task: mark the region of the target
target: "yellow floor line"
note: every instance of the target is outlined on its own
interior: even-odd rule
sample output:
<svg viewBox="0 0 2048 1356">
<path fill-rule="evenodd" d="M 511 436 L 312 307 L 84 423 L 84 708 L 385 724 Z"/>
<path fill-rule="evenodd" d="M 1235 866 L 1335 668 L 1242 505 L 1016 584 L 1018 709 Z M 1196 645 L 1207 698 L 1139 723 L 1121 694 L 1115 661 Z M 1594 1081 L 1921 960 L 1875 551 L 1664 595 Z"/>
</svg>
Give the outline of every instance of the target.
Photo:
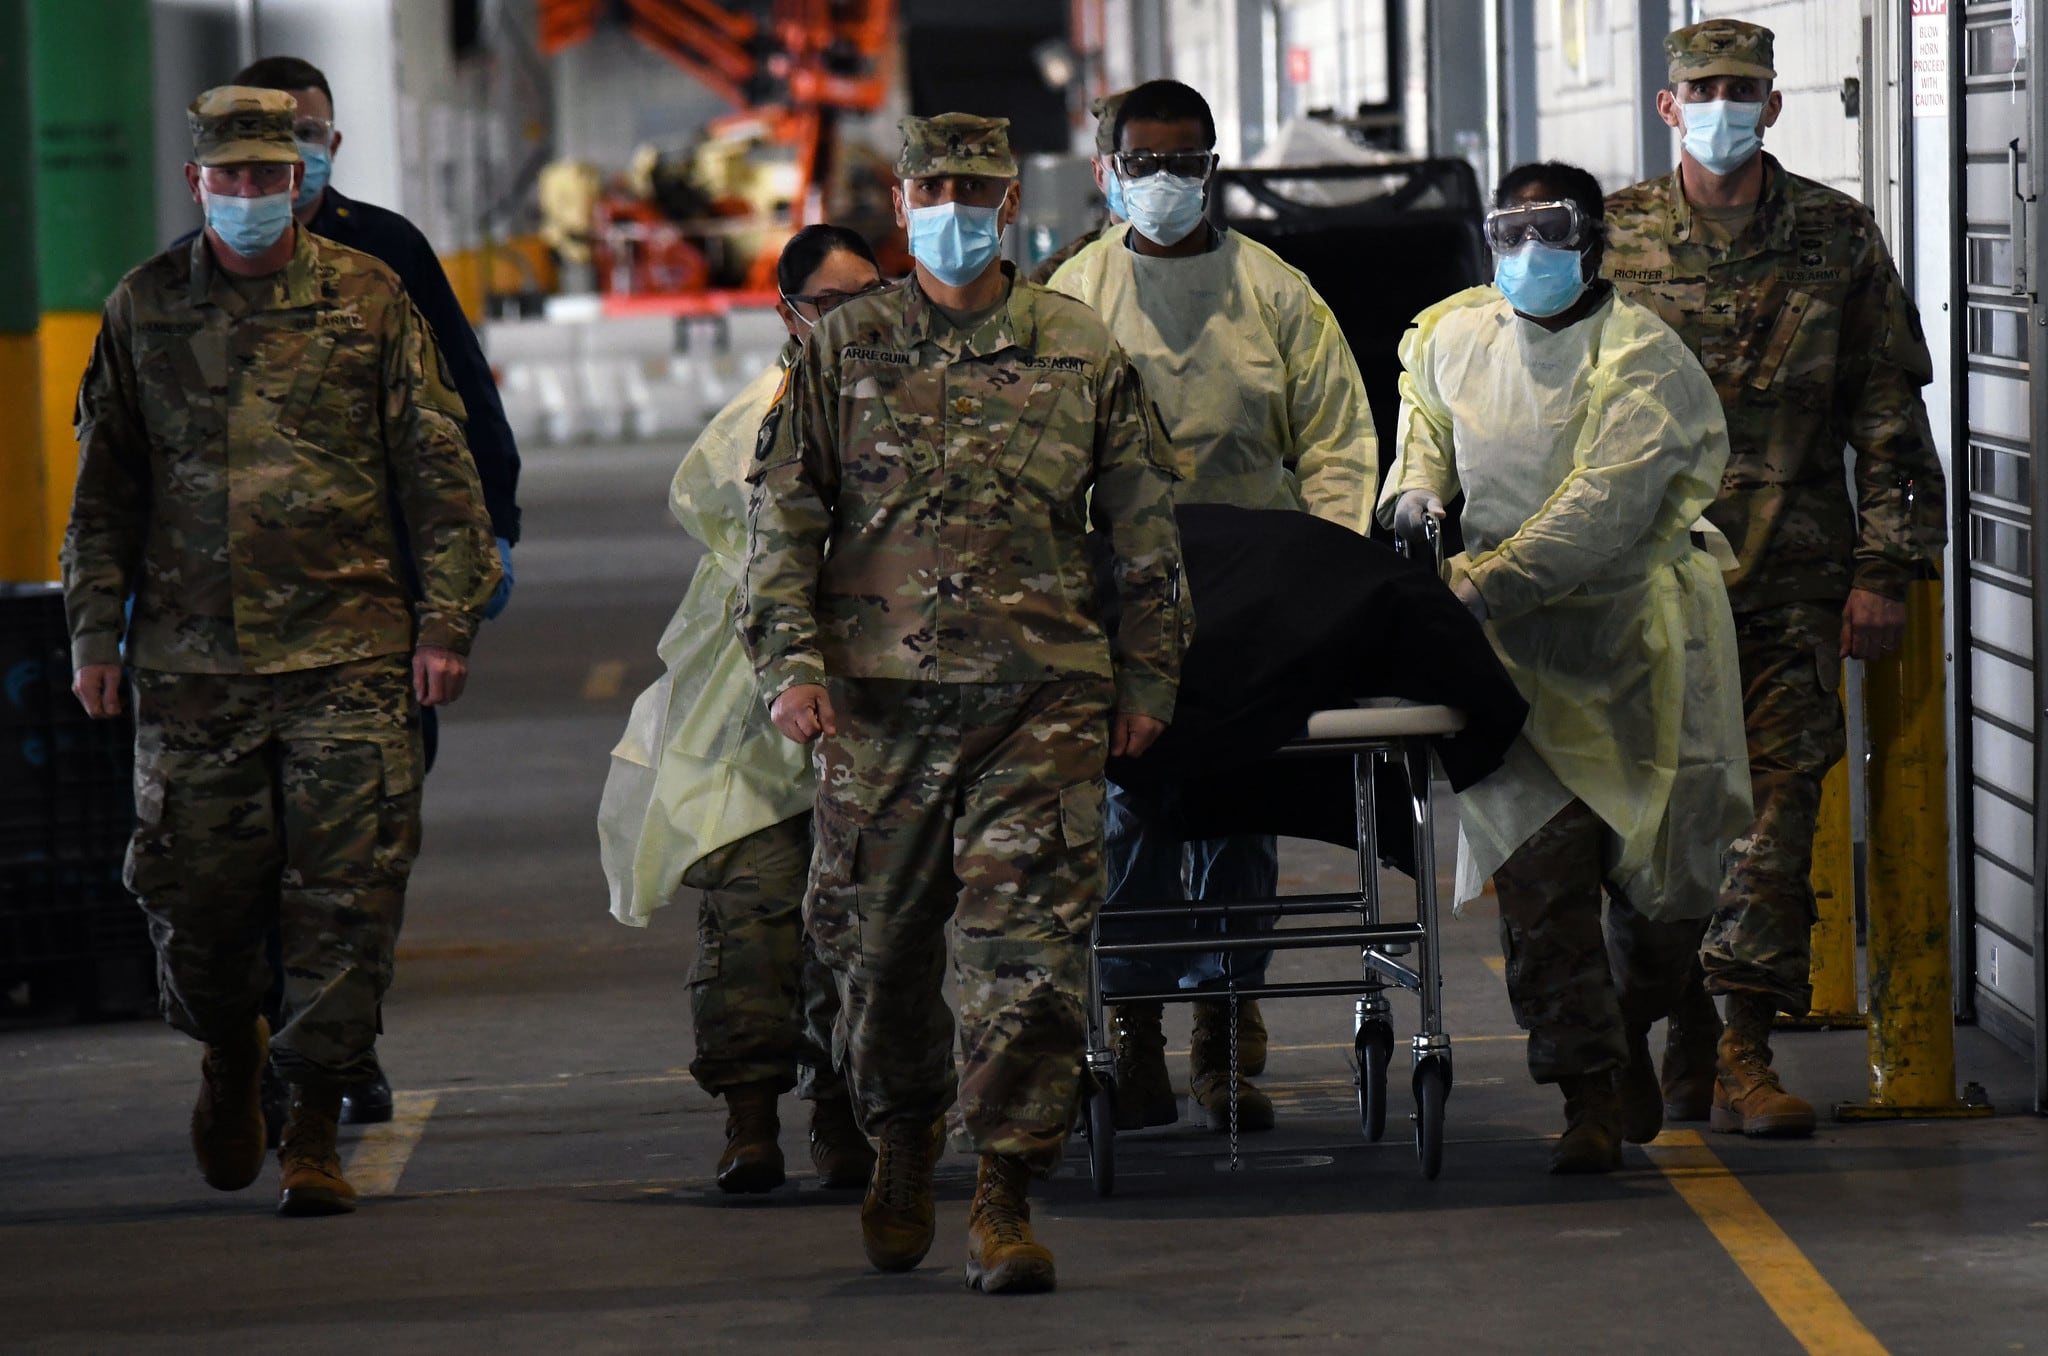
<svg viewBox="0 0 2048 1356">
<path fill-rule="evenodd" d="M 1490 970 L 1498 977 L 1504 980 L 1505 976 L 1505 961 L 1503 957 L 1491 955 L 1487 955 L 1482 958 Z"/>
<path fill-rule="evenodd" d="M 1709 1230 L 1809 1356 L 1887 1356 L 1887 1350 L 1861 1322 L 1796 1245 L 1694 1131 L 1666 1131 L 1644 1151 Z"/>
<path fill-rule="evenodd" d="M 383 1196 L 393 1194 L 439 1098 L 434 1093 L 394 1092 L 394 1113 L 391 1121 L 368 1128 L 363 1134 L 350 1157 L 344 1174 L 360 1196 Z"/>
<path fill-rule="evenodd" d="M 623 661 L 602 661 L 592 665 L 583 684 L 582 697 L 586 700 L 606 700 L 616 697 L 621 689 L 627 666 Z"/>
</svg>

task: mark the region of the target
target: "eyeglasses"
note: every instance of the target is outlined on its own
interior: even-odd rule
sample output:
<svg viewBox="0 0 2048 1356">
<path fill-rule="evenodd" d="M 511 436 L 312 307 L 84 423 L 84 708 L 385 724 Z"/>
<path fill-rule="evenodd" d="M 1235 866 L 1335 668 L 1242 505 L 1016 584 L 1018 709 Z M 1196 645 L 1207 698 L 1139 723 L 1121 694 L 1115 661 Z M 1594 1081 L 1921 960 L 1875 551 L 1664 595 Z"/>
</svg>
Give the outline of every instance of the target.
<svg viewBox="0 0 2048 1356">
<path fill-rule="evenodd" d="M 821 316 L 853 300 L 880 292 L 891 285 L 886 281 L 880 280 L 856 291 L 828 290 L 813 294 L 782 294 L 784 301 L 793 305 L 799 303 L 812 307 Z"/>
<path fill-rule="evenodd" d="M 246 188 L 258 195 L 265 195 L 288 190 L 292 182 L 293 164 L 284 162 L 252 162 L 248 163 L 204 167 L 201 172 L 201 183 L 209 192 L 233 195 Z"/>
<path fill-rule="evenodd" d="M 1206 179 L 1217 162 L 1215 153 L 1193 151 L 1162 153 L 1147 151 L 1115 153 L 1113 160 L 1120 173 L 1127 179 L 1137 179 L 1149 177 L 1163 170 L 1178 177 L 1194 179 Z"/>
<path fill-rule="evenodd" d="M 305 118 L 295 122 L 293 130 L 294 137 L 297 141 L 325 146 L 330 143 L 335 129 L 332 120 Z"/>
<path fill-rule="evenodd" d="M 1496 253 L 1507 253 L 1532 240 L 1556 248 L 1580 247 L 1597 234 L 1599 226 L 1589 220 L 1576 201 L 1560 200 L 1514 205 L 1493 210 L 1485 217 L 1484 232 L 1489 247 Z"/>
</svg>

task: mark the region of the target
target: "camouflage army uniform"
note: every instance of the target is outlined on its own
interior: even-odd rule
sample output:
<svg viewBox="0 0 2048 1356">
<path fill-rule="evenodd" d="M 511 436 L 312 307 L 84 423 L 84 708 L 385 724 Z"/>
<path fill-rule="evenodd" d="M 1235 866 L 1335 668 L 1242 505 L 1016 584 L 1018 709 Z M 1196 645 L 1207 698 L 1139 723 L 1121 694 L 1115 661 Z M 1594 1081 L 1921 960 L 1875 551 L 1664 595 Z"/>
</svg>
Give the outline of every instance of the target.
<svg viewBox="0 0 2048 1356">
<path fill-rule="evenodd" d="M 75 665 L 121 662 L 136 670 L 137 820 L 126 876 L 152 923 L 166 1019 L 210 1045 L 245 1037 L 270 985 L 263 941 L 273 923 L 282 929 L 285 970 L 284 1022 L 272 1045 L 279 1071 L 295 1083 L 342 1082 L 368 1072 L 419 828 L 420 747 L 409 660 L 416 644 L 466 653 L 500 570 L 477 478 L 433 340 L 388 267 L 299 229 L 288 265 L 267 279 L 231 279 L 216 267 L 206 235 L 155 257 L 125 277 L 110 297 L 78 402 L 79 476 L 62 558 Z M 417 604 L 396 567 L 401 548 L 385 496 L 394 488 L 423 580 Z"/>
<path fill-rule="evenodd" d="M 1507 985 L 1517 1024 L 1530 1033 L 1526 1058 L 1534 1080 L 1542 1084 L 1623 1067 L 1629 1061 L 1628 1029 L 1646 1029 L 1669 1012 L 1688 978 L 1699 942 L 1702 919 L 1655 920 L 1638 911 L 1604 879 L 1602 865 L 1619 851 L 1614 833 L 1581 801 L 1575 799 L 1521 845 L 1494 874 Z M 1606 893 L 1605 928 L 1601 925 L 1603 889 Z"/>
<path fill-rule="evenodd" d="M 1101 889 L 1102 776 L 1111 711 L 1171 719 L 1180 657 L 1192 626 L 1169 499 L 1174 472 L 1135 373 L 1091 310 L 1023 282 L 1005 265 L 1007 296 L 962 333 L 913 280 L 834 310 L 820 322 L 761 432 L 741 625 L 769 702 L 796 683 L 828 683 L 840 730 L 818 742 L 817 843 L 806 909 L 812 936 L 838 981 L 844 1010 L 835 1039 L 862 1121 L 872 1133 L 896 1118 L 935 1119 L 956 1097 L 949 1013 L 940 991 L 950 921 L 961 993 L 962 1065 L 956 1081 L 967 1131 L 982 1153 L 1023 1158 L 1043 1172 L 1055 1164 L 1077 1100 L 1089 927 Z M 1114 541 L 1122 614 L 1115 664 L 1098 615 L 1085 540 L 1090 518 Z"/>
<path fill-rule="evenodd" d="M 1033 285 L 1046 286 L 1060 267 L 1096 240 L 1119 219 L 1105 208 L 1096 225 L 1088 231 L 1068 242 L 1032 270 L 1028 278 Z M 1104 159 L 1116 153 L 1116 117 L 1129 90 L 1123 90 L 1091 100 L 1090 111 L 1097 118 L 1094 143 L 1096 159 Z"/>
<path fill-rule="evenodd" d="M 1115 218 L 1105 211 L 1094 227 L 1068 242 L 1034 268 L 1029 276 L 1029 281 L 1036 286 L 1045 286 L 1063 265 L 1097 240 L 1115 224 Z"/>
<path fill-rule="evenodd" d="M 689 1070 L 702 1090 L 715 1096 L 737 1086 L 766 1082 L 785 1092 L 794 1086 L 807 1101 L 842 1095 L 845 1083 L 828 1058 L 838 1001 L 830 974 L 806 937 L 800 914 L 811 855 L 810 814 L 797 815 L 722 846 L 689 866 L 681 883 L 703 893 L 698 915 L 698 943 L 688 984 L 697 1051 Z"/>
<path fill-rule="evenodd" d="M 1822 777 L 1845 748 L 1837 689 L 1842 612 L 1852 587 L 1903 600 L 1907 583 L 1936 569 L 1945 543 L 1945 486 L 1919 390 L 1932 376 L 1918 318 L 1868 209 L 1839 192 L 1789 173 L 1762 154 L 1764 181 L 1754 217 L 1731 239 L 1721 239 L 1684 197 L 1678 173 L 1623 190 L 1608 199 L 1605 272 L 1623 291 L 1655 309 L 1697 355 L 1721 394 L 1732 446 L 1721 497 L 1707 514 L 1739 555 L 1726 580 L 1737 625 L 1757 820 L 1742 840 L 1702 953 L 1712 991 L 1771 993 L 1785 1010 L 1804 1013 L 1810 1005 L 1811 848 Z M 1687 78 L 1682 36 L 1674 34 L 1672 78 Z M 1853 448 L 1854 500 L 1845 485 L 1843 447 Z M 1689 34 L 1735 26 L 1714 20 Z"/>
</svg>

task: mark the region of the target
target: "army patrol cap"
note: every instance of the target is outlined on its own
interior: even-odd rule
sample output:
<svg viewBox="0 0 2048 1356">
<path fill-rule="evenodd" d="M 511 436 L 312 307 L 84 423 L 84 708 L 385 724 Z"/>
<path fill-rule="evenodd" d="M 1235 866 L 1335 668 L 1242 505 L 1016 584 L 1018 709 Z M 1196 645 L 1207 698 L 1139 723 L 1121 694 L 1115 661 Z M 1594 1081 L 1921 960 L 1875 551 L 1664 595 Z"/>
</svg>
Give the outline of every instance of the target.
<svg viewBox="0 0 2048 1356">
<path fill-rule="evenodd" d="M 970 175 L 1011 180 L 1019 174 L 1006 137 L 1009 120 L 961 113 L 947 113 L 930 118 L 906 117 L 899 122 L 904 142 L 894 167 L 899 178 L 918 179 L 953 175 Z"/>
<path fill-rule="evenodd" d="M 213 88 L 199 95 L 188 107 L 188 120 L 193 143 L 193 161 L 201 167 L 256 162 L 298 163 L 301 159 L 293 133 L 297 103 L 289 93 L 247 86 L 230 85 Z"/>
<path fill-rule="evenodd" d="M 1127 89 L 1096 97 L 1090 102 L 1090 111 L 1097 119 L 1095 135 L 1095 146 L 1098 157 L 1116 154 L 1116 123 L 1119 110 L 1131 91 Z"/>
<path fill-rule="evenodd" d="M 1774 81 L 1774 31 L 1751 23 L 1725 18 L 1705 21 L 1670 33 L 1665 42 L 1669 79 L 1672 84 L 1721 76 L 1747 77 Z"/>
</svg>

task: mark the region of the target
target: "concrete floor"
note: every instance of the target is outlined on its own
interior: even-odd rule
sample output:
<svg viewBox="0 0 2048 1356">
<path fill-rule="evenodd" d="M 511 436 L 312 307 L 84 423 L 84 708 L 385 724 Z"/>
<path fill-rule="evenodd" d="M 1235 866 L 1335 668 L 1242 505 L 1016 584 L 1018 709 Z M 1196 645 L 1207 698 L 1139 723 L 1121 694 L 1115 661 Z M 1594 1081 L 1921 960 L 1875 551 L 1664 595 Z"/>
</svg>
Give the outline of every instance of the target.
<svg viewBox="0 0 2048 1356">
<path fill-rule="evenodd" d="M 356 1177 L 391 1189 L 348 1219 L 285 1222 L 270 1215 L 274 1175 L 231 1197 L 199 1182 L 184 1140 L 198 1051 L 155 1023 L 0 1030 L 0 1349 L 31 1352 L 418 1352 L 1184 1350 L 1571 1352 L 1986 1352 L 2048 1349 L 2048 1121 L 2007 1113 L 1991 1121 L 1833 1126 L 1806 1143 L 1751 1143 L 1709 1133 L 1627 1153 L 1626 1171 L 1607 1179 L 1554 1179 L 1542 1171 L 1561 1101 L 1529 1083 L 1495 964 L 1496 930 L 1483 907 L 1447 927 L 1446 985 L 1458 1070 L 1442 1179 L 1419 1181 L 1401 1101 L 1384 1145 L 1361 1142 L 1346 1063 L 1351 1018 L 1344 999 L 1270 1005 L 1280 1129 L 1248 1140 L 1243 1170 L 1229 1172 L 1218 1137 L 1186 1127 L 1121 1138 L 1119 1194 L 1096 1200 L 1077 1149 L 1038 1203 L 1040 1234 L 1058 1253 L 1062 1288 L 1052 1297 L 992 1300 L 962 1290 L 959 1267 L 972 1160 L 953 1156 L 941 1166 L 939 1243 L 913 1275 L 879 1276 L 861 1260 L 854 1200 L 799 1179 L 768 1198 L 727 1199 L 709 1185 L 723 1117 L 684 1073 L 692 1048 L 682 985 L 692 941 L 687 901 L 641 932 L 609 919 L 591 823 L 609 752 L 634 693 L 657 673 L 652 647 L 694 558 L 663 504 L 675 446 L 548 451 L 528 458 L 517 600 L 479 644 L 470 693 L 448 716 L 383 1052 L 402 1099 L 399 1124 L 349 1140 Z M 1865 1093 L 1861 1034 L 1784 1035 L 1780 1063 L 1793 1089 L 1826 1104 Z M 2014 1112 L 2028 1104 L 2021 1061 L 1967 1029 L 1959 1034 L 1960 1072 Z M 1341 881 L 1347 859 L 1330 848 L 1287 842 L 1282 863 L 1295 886 Z M 788 1102 L 784 1146 L 806 1170 L 801 1110 Z M 1295 954 L 1275 974 L 1312 974 L 1316 958 Z"/>
</svg>

